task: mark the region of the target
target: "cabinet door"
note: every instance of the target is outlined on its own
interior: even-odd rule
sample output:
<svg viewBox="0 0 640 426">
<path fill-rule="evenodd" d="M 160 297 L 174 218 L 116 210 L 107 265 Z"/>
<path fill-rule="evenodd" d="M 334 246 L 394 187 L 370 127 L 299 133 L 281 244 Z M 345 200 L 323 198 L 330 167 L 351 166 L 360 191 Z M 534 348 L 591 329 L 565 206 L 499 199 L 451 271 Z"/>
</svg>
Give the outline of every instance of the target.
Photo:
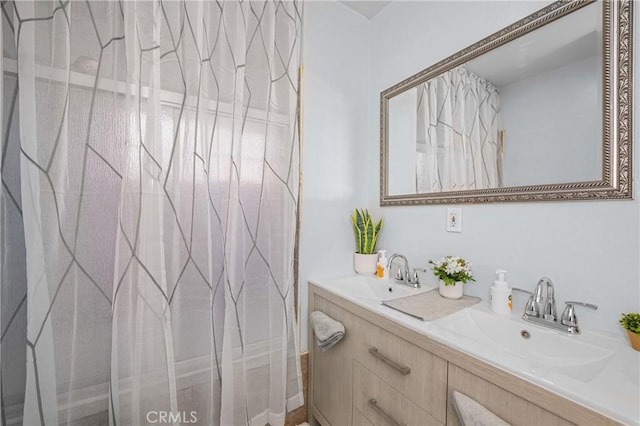
<svg viewBox="0 0 640 426">
<path fill-rule="evenodd" d="M 352 387 L 353 365 L 353 315 L 347 311 L 314 294 L 312 302 L 312 309 L 324 312 L 328 316 L 342 323 L 345 328 L 345 335 L 342 340 L 326 352 L 320 351 L 315 342 L 315 335 L 309 334 L 309 346 L 311 350 L 311 370 L 312 378 L 311 403 L 330 424 L 336 426 L 348 426 L 352 424 Z"/>
<path fill-rule="evenodd" d="M 451 363 L 449 363 L 449 370 L 447 422 L 447 426 L 458 426 L 459 422 L 452 405 L 452 392 L 455 390 L 470 397 L 508 423 L 515 426 L 524 425 L 531 425 L 560 426 L 571 425 L 574 424 L 496 385 L 473 374 Z"/>
</svg>

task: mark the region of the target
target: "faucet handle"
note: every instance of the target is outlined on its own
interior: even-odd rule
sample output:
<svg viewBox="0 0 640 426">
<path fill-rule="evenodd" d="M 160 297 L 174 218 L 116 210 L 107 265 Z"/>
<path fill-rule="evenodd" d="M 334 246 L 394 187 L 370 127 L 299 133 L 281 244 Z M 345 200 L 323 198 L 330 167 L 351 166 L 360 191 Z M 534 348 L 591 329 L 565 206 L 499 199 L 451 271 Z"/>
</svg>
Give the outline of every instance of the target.
<svg viewBox="0 0 640 426">
<path fill-rule="evenodd" d="M 571 301 L 566 301 L 565 304 L 568 305 L 574 305 L 583 307 L 588 308 L 592 310 L 597 310 L 598 308 L 598 306 L 593 304 L 583 302 Z"/>
<path fill-rule="evenodd" d="M 404 281 L 405 279 L 405 277 L 402 269 L 399 265 L 396 271 L 395 278 L 395 279 L 399 281 Z"/>
<path fill-rule="evenodd" d="M 535 295 L 531 292 L 520 288 L 512 287 L 512 291 L 520 292 L 528 294 L 530 296 L 527 301 L 525 305 L 524 312 L 525 315 L 535 317 L 539 317 L 540 315 L 539 305 L 535 300 Z"/>
<path fill-rule="evenodd" d="M 418 271 L 422 272 L 426 273 L 428 271 L 424 268 L 413 268 L 413 269 L 409 282 L 414 284 L 419 286 L 420 282 Z"/>
<path fill-rule="evenodd" d="M 595 310 L 599 309 L 597 305 L 582 302 L 570 301 L 565 302 L 566 306 L 561 318 L 561 324 L 568 326 L 577 327 L 577 315 L 576 317 L 574 306 L 579 306 Z"/>
</svg>

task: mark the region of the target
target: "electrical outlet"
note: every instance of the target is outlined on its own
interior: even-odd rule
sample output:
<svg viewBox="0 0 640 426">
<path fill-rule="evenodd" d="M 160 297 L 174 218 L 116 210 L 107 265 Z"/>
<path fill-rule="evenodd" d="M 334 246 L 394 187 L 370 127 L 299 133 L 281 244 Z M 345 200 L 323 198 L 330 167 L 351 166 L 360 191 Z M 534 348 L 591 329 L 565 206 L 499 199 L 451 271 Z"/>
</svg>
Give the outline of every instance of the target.
<svg viewBox="0 0 640 426">
<path fill-rule="evenodd" d="M 449 232 L 462 233 L 462 213 L 461 208 L 457 208 L 447 208 L 447 219 L 446 230 Z"/>
</svg>

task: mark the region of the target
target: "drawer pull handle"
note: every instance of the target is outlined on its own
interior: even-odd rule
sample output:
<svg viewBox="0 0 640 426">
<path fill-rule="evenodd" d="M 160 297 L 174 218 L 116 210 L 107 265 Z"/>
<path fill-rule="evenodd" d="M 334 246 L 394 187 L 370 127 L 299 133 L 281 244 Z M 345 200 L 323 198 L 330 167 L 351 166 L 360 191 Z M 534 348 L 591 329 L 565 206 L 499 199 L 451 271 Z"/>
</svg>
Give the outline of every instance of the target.
<svg viewBox="0 0 640 426">
<path fill-rule="evenodd" d="M 408 375 L 411 371 L 410 367 L 399 364 L 380 353 L 376 347 L 369 347 L 369 353 L 392 367 L 403 375 Z"/>
<path fill-rule="evenodd" d="M 381 416 L 389 423 L 394 426 L 406 426 L 405 424 L 397 421 L 391 416 L 383 410 L 377 405 L 377 400 L 374 398 L 370 398 L 368 402 L 371 407 Z"/>
</svg>

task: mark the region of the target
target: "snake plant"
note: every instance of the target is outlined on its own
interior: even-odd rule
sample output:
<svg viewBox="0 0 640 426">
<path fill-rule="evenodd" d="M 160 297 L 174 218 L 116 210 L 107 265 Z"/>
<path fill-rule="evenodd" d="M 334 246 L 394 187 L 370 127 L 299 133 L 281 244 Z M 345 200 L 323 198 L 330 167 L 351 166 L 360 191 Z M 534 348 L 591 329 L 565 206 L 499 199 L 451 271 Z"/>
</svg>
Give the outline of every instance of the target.
<svg viewBox="0 0 640 426">
<path fill-rule="evenodd" d="M 376 253 L 376 244 L 383 225 L 383 221 L 382 217 L 376 224 L 367 209 L 358 210 L 356 208 L 352 216 L 352 220 L 355 233 L 357 248 L 357 253 L 362 254 L 372 254 Z"/>
</svg>

